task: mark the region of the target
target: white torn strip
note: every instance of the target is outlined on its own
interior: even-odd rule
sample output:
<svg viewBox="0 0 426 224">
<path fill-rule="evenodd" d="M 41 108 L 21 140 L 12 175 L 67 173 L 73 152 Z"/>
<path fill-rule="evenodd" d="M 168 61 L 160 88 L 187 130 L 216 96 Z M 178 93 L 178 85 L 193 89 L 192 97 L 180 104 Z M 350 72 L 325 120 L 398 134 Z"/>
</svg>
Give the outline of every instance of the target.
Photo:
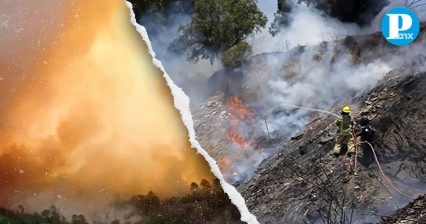
<svg viewBox="0 0 426 224">
<path fill-rule="evenodd" d="M 227 193 L 232 203 L 236 205 L 241 215 L 241 220 L 246 222 L 249 224 L 257 224 L 259 223 L 254 215 L 249 212 L 244 199 L 238 191 L 233 186 L 226 182 L 215 160 L 204 150 L 196 139 L 195 135 L 195 131 L 193 127 L 193 121 L 189 106 L 189 98 L 172 80 L 166 72 L 160 61 L 155 58 L 155 53 L 152 48 L 148 35 L 145 28 L 136 22 L 135 15 L 132 9 L 132 4 L 125 0 L 126 4 L 130 11 L 130 21 L 136 28 L 136 29 L 141 35 L 148 47 L 149 52 L 153 59 L 153 64 L 163 72 L 163 76 L 166 80 L 167 84 L 171 90 L 174 100 L 174 105 L 179 111 L 185 126 L 188 130 L 190 143 L 192 147 L 196 148 L 197 152 L 203 156 L 209 164 L 214 175 L 218 178 L 225 193 Z"/>
</svg>

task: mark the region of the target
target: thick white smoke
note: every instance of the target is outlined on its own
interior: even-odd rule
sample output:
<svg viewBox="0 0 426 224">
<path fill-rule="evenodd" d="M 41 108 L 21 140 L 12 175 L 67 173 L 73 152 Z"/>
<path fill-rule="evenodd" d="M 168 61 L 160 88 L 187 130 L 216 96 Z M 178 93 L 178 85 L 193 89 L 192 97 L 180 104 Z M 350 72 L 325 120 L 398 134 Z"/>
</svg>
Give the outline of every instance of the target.
<svg viewBox="0 0 426 224">
<path fill-rule="evenodd" d="M 342 106 L 347 103 L 352 104 L 351 100 L 374 87 L 388 72 L 410 62 L 415 55 L 420 54 L 425 47 L 425 43 L 418 43 L 392 50 L 380 45 L 381 53 L 377 53 L 377 57 L 372 57 L 365 61 L 361 60 L 356 50 L 344 45 L 341 41 L 347 36 L 368 35 L 367 30 L 377 31 L 378 27 L 373 28 L 369 27 L 361 28 L 353 24 L 346 24 L 324 15 L 316 9 L 296 4 L 294 0 L 292 4 L 293 8 L 290 15 L 291 21 L 288 27 L 274 37 L 267 32 L 267 28 L 260 34 L 253 37 L 250 41 L 256 53 L 266 53 L 258 56 L 244 67 L 245 74 L 243 85 L 248 91 L 248 99 L 255 99 L 250 104 L 256 106 L 260 105 L 272 108 L 263 115 L 267 118 L 268 127 L 263 126 L 264 134 L 272 133 L 272 137 L 290 137 L 305 128 L 309 121 L 311 112 L 287 106 L 294 105 L 325 110 L 329 110 L 335 106 Z M 242 177 L 250 176 L 254 169 L 245 165 L 238 156 L 234 159 L 236 167 L 241 167 L 245 169 L 238 169 Z M 247 161 L 261 161 L 266 157 L 264 152 L 253 149 Z M 364 46 L 358 46 L 361 51 L 370 50 Z M 268 9 L 267 4 L 260 8 Z M 259 65 L 255 65 L 257 61 L 261 61 Z M 379 14 L 378 20 L 384 15 Z M 266 15 L 272 15 L 268 11 Z M 258 164 L 252 163 L 254 167 Z M 374 22 L 371 26 L 375 26 Z"/>
<path fill-rule="evenodd" d="M 299 45 L 316 45 L 323 41 L 329 41 L 341 39 L 348 35 L 354 35 L 360 32 L 360 28 L 354 24 L 346 24 L 332 18 L 326 16 L 318 10 L 312 7 L 308 7 L 304 4 L 297 4 L 297 0 L 287 0 L 288 4 L 293 8 L 289 16 L 290 23 L 288 27 L 283 28 L 274 38 L 268 31 L 270 23 L 274 19 L 273 14 L 269 10 L 277 11 L 276 1 L 259 1 L 260 8 L 266 10 L 265 15 L 267 15 L 269 23 L 262 33 L 256 35 L 248 41 L 253 45 L 253 50 L 254 54 L 277 51 L 279 52 L 286 51 Z M 275 8 L 270 7 L 270 2 L 275 3 Z"/>
<path fill-rule="evenodd" d="M 283 70 L 277 72 L 268 82 L 269 94 L 263 97 L 273 105 L 287 104 L 304 106 L 310 108 L 323 109 L 327 110 L 334 105 L 345 100 L 351 93 L 359 94 L 373 87 L 385 74 L 389 72 L 392 68 L 389 64 L 379 59 L 367 64 L 354 64 L 350 54 L 343 55 L 333 63 L 330 63 L 333 53 L 331 49 L 325 52 L 321 61 L 315 62 L 314 56 L 318 53 L 318 47 L 310 47 L 297 58 L 297 63 L 292 66 L 298 66 L 298 72 L 297 77 L 289 78 L 288 72 Z M 283 116 L 278 116 L 276 120 L 270 121 L 271 130 L 281 129 L 286 134 L 293 134 L 301 129 L 306 125 L 307 111 L 297 111 L 299 112 L 286 114 Z M 288 127 L 291 129 L 286 131 L 284 127 Z M 294 108 L 286 108 L 291 110 Z"/>
<path fill-rule="evenodd" d="M 419 45 L 400 48 L 398 52 L 394 52 L 385 58 L 379 58 L 361 63 L 355 63 L 352 53 L 348 51 L 336 55 L 336 49 L 339 50 L 338 41 L 343 39 L 347 36 L 367 35 L 380 29 L 380 22 L 383 15 L 389 8 L 404 5 L 405 1 L 393 2 L 379 13 L 370 26 L 361 28 L 355 24 L 343 23 L 325 15 L 317 9 L 301 4 L 297 4 L 297 0 L 287 0 L 292 8 L 290 15 L 290 24 L 274 37 L 267 32 L 267 28 L 260 34 L 253 37 L 250 41 L 256 53 L 262 53 L 283 52 L 275 55 L 271 54 L 264 56 L 265 61 L 262 66 L 266 69 L 259 74 L 259 71 L 252 71 L 248 68 L 249 73 L 246 78 L 244 85 L 262 95 L 262 101 L 270 105 L 291 104 L 307 107 L 327 110 L 331 107 L 344 101 L 351 94 L 358 95 L 370 89 L 387 73 L 403 64 L 415 55 L 421 52 Z M 299 111 L 281 114 L 269 120 L 270 131 L 280 130 L 284 134 L 290 135 L 300 130 L 306 125 L 308 111 Z M 306 46 L 302 53 L 295 53 L 294 47 L 301 46 Z M 267 4 L 263 1 L 260 8 L 270 10 Z M 264 13 L 269 16 L 269 20 L 273 19 L 269 11 Z M 323 46 L 318 46 L 325 41 L 329 42 Z"/>
<path fill-rule="evenodd" d="M 254 59 L 243 67 L 244 76 L 242 85 L 257 96 L 255 101 L 250 102 L 250 98 L 245 99 L 244 104 L 252 106 L 262 106 L 273 107 L 283 104 L 292 104 L 312 108 L 328 110 L 333 106 L 342 104 L 354 97 L 370 89 L 388 72 L 405 63 L 400 59 L 407 59 L 415 54 L 412 50 L 421 48 L 414 46 L 403 48 L 395 55 L 389 55 L 385 58 L 372 59 L 366 62 L 358 63 L 354 61 L 354 55 L 342 47 L 341 40 L 348 36 L 365 35 L 378 30 L 383 13 L 390 7 L 397 6 L 393 3 L 384 9 L 372 22 L 370 26 L 362 28 L 355 24 L 344 23 L 328 16 L 313 7 L 302 4 L 297 4 L 297 0 L 287 0 L 292 8 L 289 25 L 274 37 L 267 31 L 277 9 L 277 1 L 258 1 L 259 8 L 263 11 L 268 18 L 269 22 L 262 32 L 247 39 L 253 48 L 253 58 L 262 58 L 261 68 L 257 68 L 253 63 Z M 185 56 L 173 54 L 167 50 L 167 46 L 177 36 L 179 27 L 189 22 L 190 15 L 172 15 L 174 22 L 168 26 L 153 39 L 153 47 L 174 81 L 183 88 L 195 105 L 203 101 L 207 96 L 205 91 L 208 87 L 207 80 L 214 72 L 222 68 L 219 64 L 210 65 L 208 61 L 202 61 L 195 64 L 187 62 Z M 309 121 L 309 111 L 289 109 L 276 114 L 266 114 L 269 132 L 288 137 L 302 130 Z M 229 144 L 229 154 L 233 164 L 229 172 L 233 180 L 243 180 L 251 176 L 257 166 L 267 155 L 253 147 L 245 150 L 249 152 L 242 158 Z M 297 48 L 302 45 L 306 46 L 300 53 Z M 239 132 L 244 133 L 250 132 L 242 128 Z M 267 132 L 265 124 L 263 132 Z M 324 41 L 328 43 L 320 46 Z M 234 171 L 238 175 L 233 177 Z"/>
</svg>

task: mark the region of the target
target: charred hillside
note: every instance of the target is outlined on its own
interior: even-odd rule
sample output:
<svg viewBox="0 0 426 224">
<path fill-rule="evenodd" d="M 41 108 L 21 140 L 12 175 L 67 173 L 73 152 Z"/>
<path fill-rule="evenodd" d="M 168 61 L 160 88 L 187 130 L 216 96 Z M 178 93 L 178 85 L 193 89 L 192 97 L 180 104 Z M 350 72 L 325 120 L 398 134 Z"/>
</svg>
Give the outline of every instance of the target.
<svg viewBox="0 0 426 224">
<path fill-rule="evenodd" d="M 369 167 L 358 165 L 355 171 L 349 168 L 347 160 L 331 157 L 330 152 L 334 143 L 333 138 L 335 129 L 333 117 L 324 117 L 310 123 L 305 131 L 298 134 L 291 143 L 282 147 L 278 155 L 273 159 L 267 162 L 248 183 L 242 183 L 238 187 L 247 201 L 249 208 L 259 219 L 261 223 L 293 223 L 316 222 L 321 223 L 321 219 L 329 219 L 338 223 L 343 220 L 350 221 L 377 221 L 377 215 L 386 215 L 396 209 L 395 204 L 402 204 L 411 199 L 400 194 L 385 181 L 378 170 L 377 165 L 373 164 Z M 389 73 L 383 81 L 376 87 L 363 96 L 353 100 L 358 106 L 355 118 L 362 115 L 370 117 L 373 128 L 377 130 L 377 136 L 375 150 L 386 175 L 397 189 L 408 195 L 413 197 L 424 190 L 425 182 L 425 152 L 426 131 L 424 128 L 426 121 L 424 109 L 426 105 L 426 73 L 408 74 L 406 70 L 400 70 Z"/>
<path fill-rule="evenodd" d="M 193 110 L 194 126 L 200 144 L 217 160 L 225 179 L 237 187 L 244 197 L 249 208 L 261 223 L 357 223 L 380 222 L 380 217 L 389 215 L 425 191 L 425 121 L 423 108 L 425 108 L 425 72 L 426 58 L 423 53 L 425 32 L 423 25 L 421 33 L 414 44 L 404 48 L 392 46 L 383 39 L 381 33 L 358 36 L 351 36 L 331 42 L 323 42 L 316 46 L 300 46 L 285 52 L 265 53 L 248 58 L 242 67 L 231 72 L 221 71 L 214 74 L 210 81 L 218 92 L 199 107 Z M 352 116 L 356 120 L 362 117 L 367 117 L 376 133 L 376 141 L 374 147 L 380 166 L 374 163 L 374 158 L 361 155 L 350 159 L 332 156 L 330 151 L 335 143 L 336 127 L 334 123 L 336 118 L 328 113 L 339 113 L 341 105 L 350 105 L 353 110 Z"/>
<path fill-rule="evenodd" d="M 426 195 L 421 195 L 423 196 L 420 196 L 416 199 L 403 208 L 399 209 L 398 210 L 394 215 L 387 217 L 383 217 L 382 219 L 382 223 L 385 224 L 403 224 L 401 223 L 409 224 L 426 223 Z"/>
<path fill-rule="evenodd" d="M 402 50 L 386 42 L 379 32 L 368 35 L 348 37 L 334 42 L 324 42 L 317 46 L 300 46 L 285 52 L 265 53 L 248 58 L 243 66 L 232 71 L 223 70 L 213 74 L 209 81 L 209 87 L 214 91 L 214 95 L 197 108 L 193 108 L 194 127 L 201 145 L 217 160 L 225 176 L 230 176 L 227 181 L 247 180 L 261 161 L 275 155 L 278 145 L 285 145 L 290 137 L 300 131 L 305 129 L 312 120 L 317 120 L 323 115 L 287 107 L 280 107 L 281 102 L 300 105 L 307 107 L 327 109 L 341 104 L 373 87 L 392 67 L 399 68 L 406 60 L 410 61 L 410 67 L 417 66 L 423 63 L 421 57 L 411 60 L 415 51 L 420 51 L 424 39 L 418 38 L 416 47 Z M 240 105 L 230 105 L 228 101 L 234 98 L 238 99 Z M 399 55 L 405 55 L 403 60 L 399 60 Z M 422 28 L 422 38 L 425 33 Z"/>
</svg>

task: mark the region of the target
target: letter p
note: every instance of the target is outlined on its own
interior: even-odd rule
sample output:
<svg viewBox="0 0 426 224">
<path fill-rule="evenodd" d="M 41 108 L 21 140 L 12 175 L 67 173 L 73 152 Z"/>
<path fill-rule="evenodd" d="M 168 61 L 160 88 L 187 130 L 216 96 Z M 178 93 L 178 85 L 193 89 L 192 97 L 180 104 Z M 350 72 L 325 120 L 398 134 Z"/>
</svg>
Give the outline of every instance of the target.
<svg viewBox="0 0 426 224">
<path fill-rule="evenodd" d="M 399 32 L 401 31 L 405 31 L 411 28 L 412 24 L 412 19 L 410 15 L 406 14 L 387 14 L 387 15 L 389 18 L 389 37 L 388 35 L 387 39 L 399 39 Z M 402 22 L 402 24 L 400 28 L 399 18 L 401 18 Z"/>
</svg>

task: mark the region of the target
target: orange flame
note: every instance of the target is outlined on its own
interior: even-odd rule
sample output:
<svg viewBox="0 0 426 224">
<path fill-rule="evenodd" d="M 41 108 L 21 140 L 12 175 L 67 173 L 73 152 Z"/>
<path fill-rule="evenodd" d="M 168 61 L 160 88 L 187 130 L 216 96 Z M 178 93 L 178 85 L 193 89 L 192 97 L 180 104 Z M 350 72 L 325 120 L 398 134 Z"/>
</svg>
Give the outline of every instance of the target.
<svg viewBox="0 0 426 224">
<path fill-rule="evenodd" d="M 235 143 L 241 147 L 239 148 L 246 148 L 252 145 L 253 140 L 245 140 L 238 128 L 243 122 L 248 122 L 252 125 L 255 123 L 252 111 L 244 106 L 240 97 L 237 96 L 233 96 L 228 98 L 226 105 L 230 108 L 231 113 L 230 117 L 231 121 L 230 129 L 227 133 L 227 139 L 230 141 Z"/>
</svg>

